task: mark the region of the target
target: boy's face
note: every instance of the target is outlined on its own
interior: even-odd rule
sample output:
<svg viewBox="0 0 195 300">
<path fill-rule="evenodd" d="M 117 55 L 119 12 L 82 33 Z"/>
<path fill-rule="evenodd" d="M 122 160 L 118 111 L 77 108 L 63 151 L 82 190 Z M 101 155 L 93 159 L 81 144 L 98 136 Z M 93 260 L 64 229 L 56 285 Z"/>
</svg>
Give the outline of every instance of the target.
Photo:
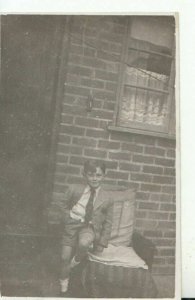
<svg viewBox="0 0 195 300">
<path fill-rule="evenodd" d="M 100 186 L 104 178 L 104 174 L 100 167 L 98 167 L 92 171 L 86 171 L 88 172 L 84 174 L 84 175 L 88 184 L 89 184 L 89 186 L 96 189 L 97 188 Z"/>
</svg>

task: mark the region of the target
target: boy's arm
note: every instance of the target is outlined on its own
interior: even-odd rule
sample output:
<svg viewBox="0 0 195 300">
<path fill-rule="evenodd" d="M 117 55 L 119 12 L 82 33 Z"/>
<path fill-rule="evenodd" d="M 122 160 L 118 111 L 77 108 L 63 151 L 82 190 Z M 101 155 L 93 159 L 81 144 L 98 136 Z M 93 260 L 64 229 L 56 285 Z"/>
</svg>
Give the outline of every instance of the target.
<svg viewBox="0 0 195 300">
<path fill-rule="evenodd" d="M 113 202 L 111 201 L 109 201 L 109 203 L 107 207 L 106 216 L 101 233 L 101 236 L 97 246 L 97 250 L 99 248 L 101 251 L 101 247 L 103 252 L 103 248 L 104 248 L 108 246 L 108 244 L 111 234 L 112 227 L 113 213 Z"/>
</svg>

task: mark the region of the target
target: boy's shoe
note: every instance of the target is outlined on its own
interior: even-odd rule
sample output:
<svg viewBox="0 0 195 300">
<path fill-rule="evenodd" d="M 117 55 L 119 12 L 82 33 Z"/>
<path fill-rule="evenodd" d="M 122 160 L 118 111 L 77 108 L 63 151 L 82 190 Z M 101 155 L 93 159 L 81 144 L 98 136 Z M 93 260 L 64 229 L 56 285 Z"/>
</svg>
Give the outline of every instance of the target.
<svg viewBox="0 0 195 300">
<path fill-rule="evenodd" d="M 73 268 L 76 267 L 79 263 L 80 265 L 80 261 L 76 261 L 75 258 L 75 256 L 74 256 L 71 261 L 70 266 L 70 268 Z"/>
<path fill-rule="evenodd" d="M 69 278 L 68 278 L 64 279 L 65 280 L 60 279 L 60 294 L 64 294 L 67 293 L 68 290 Z"/>
</svg>

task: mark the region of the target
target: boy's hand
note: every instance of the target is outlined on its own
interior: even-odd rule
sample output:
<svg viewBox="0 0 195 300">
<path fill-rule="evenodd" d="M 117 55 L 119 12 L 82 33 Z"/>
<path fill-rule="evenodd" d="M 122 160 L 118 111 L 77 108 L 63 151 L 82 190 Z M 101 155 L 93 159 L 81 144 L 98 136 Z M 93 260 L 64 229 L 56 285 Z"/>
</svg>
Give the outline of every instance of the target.
<svg viewBox="0 0 195 300">
<path fill-rule="evenodd" d="M 96 256 L 97 253 L 97 255 L 103 252 L 104 248 L 103 246 L 99 245 L 97 246 L 96 246 L 93 252 Z"/>
</svg>

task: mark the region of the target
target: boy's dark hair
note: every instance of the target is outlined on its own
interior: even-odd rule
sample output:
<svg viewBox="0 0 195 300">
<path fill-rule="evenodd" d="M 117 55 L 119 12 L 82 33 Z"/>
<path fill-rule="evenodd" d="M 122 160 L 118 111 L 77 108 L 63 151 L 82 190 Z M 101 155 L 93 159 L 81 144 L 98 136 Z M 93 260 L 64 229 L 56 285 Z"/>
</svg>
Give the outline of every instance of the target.
<svg viewBox="0 0 195 300">
<path fill-rule="evenodd" d="M 85 160 L 84 167 L 84 173 L 86 174 L 88 172 L 95 172 L 97 167 L 99 167 L 105 175 L 106 167 L 106 166 L 104 162 L 100 160 L 87 160 L 86 162 Z"/>
</svg>

